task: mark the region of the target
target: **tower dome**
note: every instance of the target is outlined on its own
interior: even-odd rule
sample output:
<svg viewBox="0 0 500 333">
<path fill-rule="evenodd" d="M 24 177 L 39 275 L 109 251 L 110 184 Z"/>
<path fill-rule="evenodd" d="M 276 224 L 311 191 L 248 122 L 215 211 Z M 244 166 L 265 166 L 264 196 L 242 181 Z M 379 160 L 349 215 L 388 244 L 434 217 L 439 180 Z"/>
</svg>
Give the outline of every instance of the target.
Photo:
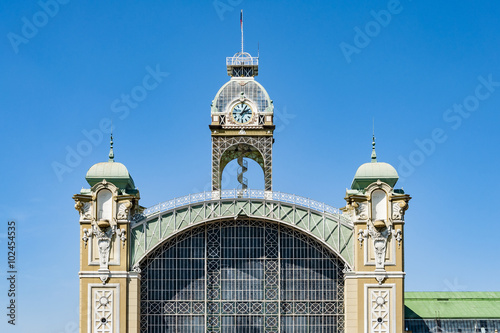
<svg viewBox="0 0 500 333">
<path fill-rule="evenodd" d="M 94 186 L 96 184 L 100 182 L 104 179 L 112 183 L 121 189 L 126 189 L 130 190 L 135 189 L 135 185 L 132 178 L 129 173 L 127 168 L 121 163 L 114 161 L 113 144 L 113 140 L 111 135 L 111 144 L 108 162 L 101 162 L 93 165 L 88 171 L 85 177 L 90 186 Z"/>
<path fill-rule="evenodd" d="M 360 166 L 357 170 L 351 185 L 351 189 L 361 190 L 365 188 L 370 184 L 379 180 L 384 182 L 388 184 L 389 186 L 394 187 L 399 178 L 398 174 L 395 168 L 391 165 L 387 163 L 377 161 L 376 153 L 375 148 L 375 137 L 373 137 L 372 148 L 371 162 L 365 163 Z"/>
</svg>

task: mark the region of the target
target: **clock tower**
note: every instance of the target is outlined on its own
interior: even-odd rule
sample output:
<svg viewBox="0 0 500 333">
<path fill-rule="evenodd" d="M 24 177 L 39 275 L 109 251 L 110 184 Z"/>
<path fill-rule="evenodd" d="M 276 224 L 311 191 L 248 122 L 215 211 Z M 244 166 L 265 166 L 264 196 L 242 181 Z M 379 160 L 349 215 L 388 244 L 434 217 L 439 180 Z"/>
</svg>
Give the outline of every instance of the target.
<svg viewBox="0 0 500 333">
<path fill-rule="evenodd" d="M 252 159 L 260 165 L 264 174 L 265 192 L 272 192 L 272 154 L 273 134 L 275 127 L 273 123 L 273 102 L 262 85 L 254 79 L 258 74 L 258 57 L 252 57 L 249 53 L 241 51 L 226 59 L 227 74 L 232 78 L 219 89 L 211 105 L 211 122 L 210 127 L 212 139 L 212 189 L 214 197 L 220 196 L 222 172 L 230 161 L 237 159 L 242 169 L 246 171 L 246 164 L 243 158 Z M 246 181 L 240 172 L 237 179 L 242 185 L 242 190 L 246 189 Z"/>
</svg>

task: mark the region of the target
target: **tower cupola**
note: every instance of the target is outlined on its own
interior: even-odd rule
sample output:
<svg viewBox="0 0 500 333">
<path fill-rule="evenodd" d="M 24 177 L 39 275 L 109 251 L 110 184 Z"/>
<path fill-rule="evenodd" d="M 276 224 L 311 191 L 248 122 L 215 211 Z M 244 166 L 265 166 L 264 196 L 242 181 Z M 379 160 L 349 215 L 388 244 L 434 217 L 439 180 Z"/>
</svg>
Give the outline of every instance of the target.
<svg viewBox="0 0 500 333">
<path fill-rule="evenodd" d="M 377 157 L 375 149 L 375 138 L 373 135 L 372 148 L 371 161 L 367 163 L 362 164 L 358 169 L 356 173 L 352 182 L 351 189 L 359 190 L 363 190 L 370 184 L 379 180 L 388 184 L 389 186 L 394 187 L 399 178 L 398 174 L 395 168 L 391 165 L 387 163 L 377 161 Z"/>
<path fill-rule="evenodd" d="M 107 162 L 101 162 L 93 165 L 88 171 L 85 177 L 90 186 L 94 186 L 96 184 L 100 182 L 104 179 L 107 181 L 112 183 L 119 188 L 128 192 L 135 191 L 136 189 L 134 182 L 132 178 L 124 164 L 114 161 L 113 140 L 112 134 L 111 136 L 109 158 Z"/>
</svg>

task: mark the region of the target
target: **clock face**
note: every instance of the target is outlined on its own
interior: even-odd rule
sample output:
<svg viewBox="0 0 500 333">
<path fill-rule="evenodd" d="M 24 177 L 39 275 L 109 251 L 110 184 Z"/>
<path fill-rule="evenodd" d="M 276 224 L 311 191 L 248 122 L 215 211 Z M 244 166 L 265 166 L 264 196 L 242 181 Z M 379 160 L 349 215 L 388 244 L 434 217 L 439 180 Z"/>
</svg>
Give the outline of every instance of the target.
<svg viewBox="0 0 500 333">
<path fill-rule="evenodd" d="M 242 124 L 247 122 L 251 119 L 252 115 L 252 110 L 249 105 L 248 105 L 244 103 L 238 103 L 233 109 L 232 113 L 233 117 L 238 123 L 242 123 Z"/>
</svg>

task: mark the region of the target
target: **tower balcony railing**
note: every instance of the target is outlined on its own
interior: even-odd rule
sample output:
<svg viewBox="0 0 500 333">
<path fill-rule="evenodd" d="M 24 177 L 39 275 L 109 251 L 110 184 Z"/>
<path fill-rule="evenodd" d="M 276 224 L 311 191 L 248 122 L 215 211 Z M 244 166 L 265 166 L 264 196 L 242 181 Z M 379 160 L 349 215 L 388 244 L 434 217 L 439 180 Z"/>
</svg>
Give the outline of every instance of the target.
<svg viewBox="0 0 500 333">
<path fill-rule="evenodd" d="M 232 57 L 226 57 L 226 66 L 245 66 L 258 65 L 258 57 L 252 57 L 249 53 L 243 52 L 244 53 L 239 52 Z"/>
<path fill-rule="evenodd" d="M 270 201 L 274 201 L 287 203 L 322 212 L 338 215 L 342 215 L 342 211 L 339 209 L 321 202 L 308 198 L 292 194 L 275 191 L 271 191 L 248 189 L 244 190 L 240 189 L 231 189 L 219 191 L 208 191 L 197 193 L 175 198 L 155 205 L 145 209 L 141 214 L 137 214 L 133 217 L 133 221 L 138 221 L 151 215 L 160 212 L 195 203 L 216 200 L 221 200 L 236 199 L 240 200 L 249 199 L 260 199 Z"/>
</svg>

